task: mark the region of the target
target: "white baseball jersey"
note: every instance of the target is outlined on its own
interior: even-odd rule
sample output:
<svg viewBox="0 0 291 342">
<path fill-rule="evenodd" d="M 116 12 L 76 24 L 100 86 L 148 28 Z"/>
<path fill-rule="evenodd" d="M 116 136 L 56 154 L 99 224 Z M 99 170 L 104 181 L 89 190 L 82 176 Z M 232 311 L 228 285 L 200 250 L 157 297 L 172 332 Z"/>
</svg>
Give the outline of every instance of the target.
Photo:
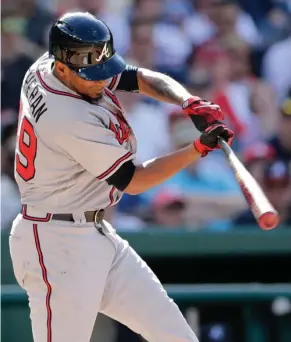
<svg viewBox="0 0 291 342">
<path fill-rule="evenodd" d="M 26 74 L 22 85 L 15 165 L 15 177 L 20 190 L 22 203 L 42 209 L 47 212 L 62 213 L 82 212 L 104 208 L 113 204 L 120 200 L 122 193 L 113 186 L 108 185 L 105 180 L 113 174 L 127 161 L 134 159 L 136 148 L 136 140 L 119 103 L 113 92 L 117 85 L 120 75 L 108 80 L 108 87 L 101 98 L 92 103 L 86 101 L 78 94 L 68 88 L 53 75 L 52 70 L 53 59 L 46 54 L 33 64 Z"/>
<path fill-rule="evenodd" d="M 102 209 L 117 202 L 123 194 L 114 187 L 107 184 L 106 179 L 127 161 L 133 159 L 136 151 L 136 142 L 131 130 L 124 117 L 118 101 L 111 90 L 105 88 L 103 97 L 95 103 L 87 102 L 60 82 L 52 73 L 52 61 L 46 54 L 34 64 L 26 74 L 22 87 L 15 169 L 15 175 L 21 194 L 22 203 L 27 205 L 28 211 L 18 215 L 14 220 L 9 239 L 11 258 L 15 275 L 19 285 L 26 291 L 29 301 L 31 323 L 34 342 L 90 341 L 96 316 L 100 312 L 120 322 L 144 337 L 146 341 L 199 342 L 174 302 L 169 297 L 157 277 L 148 266 L 108 222 L 84 222 L 84 211 Z M 56 220 L 42 213 L 73 213 L 74 221 Z M 114 90 L 121 76 L 108 80 L 108 87 Z"/>
</svg>

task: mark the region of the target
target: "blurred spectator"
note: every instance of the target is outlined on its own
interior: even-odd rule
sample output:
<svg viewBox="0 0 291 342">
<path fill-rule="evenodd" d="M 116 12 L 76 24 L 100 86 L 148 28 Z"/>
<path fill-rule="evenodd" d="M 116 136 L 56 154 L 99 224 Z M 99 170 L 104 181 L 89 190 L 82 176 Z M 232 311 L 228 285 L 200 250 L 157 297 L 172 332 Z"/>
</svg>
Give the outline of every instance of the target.
<svg viewBox="0 0 291 342">
<path fill-rule="evenodd" d="M 245 121 L 245 117 L 249 115 L 250 119 L 249 124 L 252 126 L 258 121 L 259 128 L 263 138 L 268 137 L 276 132 L 277 126 L 278 110 L 276 104 L 276 100 L 275 95 L 267 83 L 252 74 L 251 65 L 251 50 L 249 45 L 235 36 L 230 36 L 222 41 L 222 45 L 230 59 L 230 81 L 233 88 L 237 88 L 237 92 L 233 93 L 233 100 L 231 101 L 237 112 L 239 120 Z M 244 104 L 240 101 L 237 95 L 239 95 Z M 243 94 L 248 97 L 242 99 Z M 250 133 L 249 128 L 246 134 Z M 244 91 L 248 89 L 250 91 Z"/>
<path fill-rule="evenodd" d="M 2 128 L 1 141 L 1 229 L 10 229 L 11 224 L 15 217 L 20 211 L 21 206 L 20 199 L 20 195 L 18 189 L 14 180 L 14 154 L 16 134 L 16 124 L 12 124 L 3 129 Z"/>
<path fill-rule="evenodd" d="M 42 1 L 44 0 L 36 0 L 37 4 L 39 8 L 45 11 L 47 11 L 51 13 L 55 13 L 57 11 L 55 11 L 57 7 L 58 3 L 58 0 Z M 75 0 L 69 0 L 71 3 Z M 67 0 L 62 0 L 62 2 L 65 2 Z"/>
<path fill-rule="evenodd" d="M 137 66 L 151 69 L 155 69 L 156 67 L 155 45 L 153 39 L 154 21 L 150 20 L 140 21 L 136 21 L 134 20 L 131 24 L 131 28 L 132 32 L 131 37 L 131 43 L 130 48 L 126 56 L 127 62 L 133 64 Z"/>
<path fill-rule="evenodd" d="M 57 3 L 55 3 L 55 7 L 54 9 L 58 17 L 67 12 L 82 10 L 81 9 L 79 4 L 79 0 L 63 0 L 61 1 L 57 0 L 53 0 Z M 85 9 L 84 10 L 85 12 Z"/>
<path fill-rule="evenodd" d="M 226 116 L 229 126 L 233 129 L 236 134 L 235 144 L 234 147 L 239 151 L 248 145 L 263 138 L 267 138 L 276 132 L 277 125 L 278 111 L 276 105 L 276 100 L 271 88 L 262 80 L 254 76 L 251 69 L 250 46 L 237 36 L 227 35 L 222 38 L 218 41 L 212 41 L 205 44 L 198 49 L 194 58 L 194 67 L 207 69 L 211 74 L 212 78 L 213 88 L 211 100 L 220 105 Z"/>
<path fill-rule="evenodd" d="M 19 34 L 21 34 L 23 41 L 25 38 L 25 44 L 23 44 L 23 48 L 27 43 L 30 46 L 26 46 L 26 50 L 33 48 L 33 44 L 35 44 L 34 49 L 38 49 L 36 48 L 39 47 L 45 50 L 47 46 L 48 42 L 48 34 L 50 26 L 53 22 L 55 18 L 50 11 L 47 11 L 43 8 L 39 6 L 37 0 L 16 0 L 11 3 L 11 7 L 9 4 L 2 9 L 2 13 L 5 22 L 3 26 L 9 25 L 11 27 L 17 28 Z"/>
<path fill-rule="evenodd" d="M 269 144 L 275 149 L 277 157 L 283 160 L 288 163 L 291 163 L 291 106 L 291 95 L 282 102 L 280 109 L 281 116 L 280 114 L 279 125 L 276 135 L 269 140 Z"/>
<path fill-rule="evenodd" d="M 263 19 L 258 23 L 258 27 L 260 31 L 262 38 L 262 42 L 260 46 L 266 48 L 275 43 L 288 37 L 289 32 L 291 23 L 290 24 L 291 17 L 282 7 L 276 6 L 269 11 L 264 19 Z"/>
<path fill-rule="evenodd" d="M 276 93 L 277 98 L 277 102 L 280 103 L 287 95 L 288 91 L 291 86 L 291 72 L 290 68 L 291 52 L 291 28 L 289 37 L 282 41 L 277 42 L 270 47 L 268 51 L 267 51 L 263 60 L 263 76 L 266 80 L 273 88 Z"/>
<path fill-rule="evenodd" d="M 250 15 L 242 11 L 237 1 L 233 0 L 199 0 L 194 2 L 196 11 L 193 16 L 184 22 L 186 32 L 188 33 L 191 38 L 192 42 L 196 47 L 212 39 L 221 37 L 227 34 L 236 34 L 243 40 L 252 45 L 257 45 L 261 43 L 260 35 Z"/>
<path fill-rule="evenodd" d="M 276 160 L 276 161 L 268 165 L 265 170 L 263 182 L 263 187 L 265 191 L 267 197 L 274 206 L 279 213 L 280 219 L 280 224 L 285 224 L 291 227 L 291 172 L 290 165 L 285 162 L 281 160 Z"/>
<path fill-rule="evenodd" d="M 249 146 L 243 151 L 242 158 L 243 163 L 247 167 L 248 171 L 252 174 L 259 184 L 262 184 L 264 176 L 264 169 L 268 163 L 274 160 L 276 155 L 275 149 L 270 145 L 264 142 L 259 142 Z"/>
<path fill-rule="evenodd" d="M 154 0 L 135 0 L 132 12 L 132 40 L 139 35 L 143 38 L 145 34 L 138 34 L 135 30 L 140 28 L 140 31 L 149 30 L 149 23 L 151 26 L 151 34 L 152 46 L 150 51 L 144 54 L 151 54 L 156 70 L 169 74 L 180 82 L 184 80 L 187 72 L 185 62 L 191 51 L 191 42 L 184 32 L 182 25 L 184 19 L 187 14 L 187 7 L 184 2 L 178 1 L 174 3 L 170 1 Z M 143 41 L 141 38 L 141 45 Z"/>
<path fill-rule="evenodd" d="M 1 116 L 9 115 L 12 118 L 16 119 L 18 110 L 21 86 L 23 78 L 27 70 L 32 64 L 34 60 L 29 56 L 22 52 L 18 51 L 18 42 L 20 38 L 19 33 L 11 27 L 6 24 L 4 18 L 1 23 L 2 29 L 2 49 L 1 60 L 2 64 L 1 81 Z"/>
<path fill-rule="evenodd" d="M 159 103 L 148 102 L 144 102 L 142 96 L 138 94 L 123 93 L 118 93 L 118 97 L 125 111 L 128 121 L 134 132 L 138 142 L 138 148 L 136 156 L 136 163 L 142 163 L 155 157 L 171 152 L 171 139 L 168 124 L 168 118 L 163 106 Z"/>
<path fill-rule="evenodd" d="M 13 110 L 18 113 L 18 106 L 22 81 L 27 70 L 38 56 L 45 52 L 48 42 L 48 29 L 53 20 L 52 14 L 40 8 L 35 0 L 17 0 L 13 2 L 13 6 L 4 6 L 1 23 L 2 33 L 2 49 L 1 60 L 2 64 L 1 83 L 1 93 L 2 97 L 1 110 Z"/>
<path fill-rule="evenodd" d="M 206 99 L 212 99 L 214 95 L 214 86 L 210 71 L 205 68 L 194 67 L 191 70 L 188 74 L 188 77 L 186 78 L 185 85 L 188 91 L 192 94 L 201 98 Z"/>
<path fill-rule="evenodd" d="M 1 129 L 1 144 L 3 155 L 3 162 L 1 165 L 1 173 L 5 173 L 6 175 L 12 179 L 14 179 L 14 157 L 16 140 L 17 128 L 17 123 L 11 123 Z"/>
<path fill-rule="evenodd" d="M 187 204 L 184 196 L 178 192 L 171 190 L 166 190 L 166 189 L 158 192 L 153 199 L 152 204 L 151 202 L 152 208 L 151 210 L 152 214 L 152 221 L 155 225 L 159 225 L 168 228 L 179 228 L 184 227 L 186 223 L 185 220 L 186 217 L 185 212 Z"/>
<path fill-rule="evenodd" d="M 164 5 L 163 0 L 133 0 L 132 5 L 131 11 L 132 11 L 131 15 L 132 19 L 139 20 L 152 20 L 156 22 L 158 22 L 162 19 L 163 15 Z"/>
<path fill-rule="evenodd" d="M 248 13 L 249 13 L 256 23 L 258 23 L 264 19 L 267 14 L 272 8 L 272 0 L 257 1 L 249 0 L 239 0 L 239 2 L 242 8 Z"/>
<path fill-rule="evenodd" d="M 185 1 L 167 1 L 165 2 L 163 19 L 155 26 L 154 39 L 157 49 L 157 69 L 162 72 L 169 74 L 177 80 L 183 83 L 187 74 L 186 61 L 192 50 L 192 45 L 189 36 L 185 34 L 183 23 L 185 19 L 190 16 L 191 12 Z"/>
</svg>

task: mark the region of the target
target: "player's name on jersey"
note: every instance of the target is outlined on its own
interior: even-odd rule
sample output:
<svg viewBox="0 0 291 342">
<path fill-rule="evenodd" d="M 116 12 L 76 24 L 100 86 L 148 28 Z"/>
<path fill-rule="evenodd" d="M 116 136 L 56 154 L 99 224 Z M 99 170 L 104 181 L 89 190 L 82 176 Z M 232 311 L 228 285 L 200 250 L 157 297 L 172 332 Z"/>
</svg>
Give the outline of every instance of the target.
<svg viewBox="0 0 291 342">
<path fill-rule="evenodd" d="M 43 113 L 44 114 L 47 110 L 47 106 L 45 102 L 40 90 L 40 86 L 37 82 L 36 76 L 33 72 L 29 72 L 23 83 L 23 89 L 24 93 L 28 100 L 31 113 L 37 123 Z"/>
</svg>

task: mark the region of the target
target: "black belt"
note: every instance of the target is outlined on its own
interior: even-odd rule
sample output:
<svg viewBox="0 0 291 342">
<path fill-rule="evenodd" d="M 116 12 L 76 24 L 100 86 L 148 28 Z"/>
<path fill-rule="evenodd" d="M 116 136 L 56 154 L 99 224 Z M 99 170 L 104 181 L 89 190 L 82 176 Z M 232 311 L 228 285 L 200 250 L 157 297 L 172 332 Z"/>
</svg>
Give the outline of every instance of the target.
<svg viewBox="0 0 291 342">
<path fill-rule="evenodd" d="M 41 222 L 48 222 L 51 218 L 51 220 L 55 220 L 71 222 L 75 222 L 74 217 L 74 215 L 70 213 L 57 213 L 59 214 L 48 213 L 45 218 L 40 218 L 34 217 L 27 215 L 26 210 L 27 212 L 27 206 L 23 204 L 22 209 L 22 213 L 24 218 Z M 88 211 L 84 212 L 84 216 L 86 220 L 87 223 L 93 222 L 97 223 L 101 222 L 104 218 L 105 213 L 104 209 L 100 209 L 102 210 Z"/>
<path fill-rule="evenodd" d="M 102 208 L 102 210 L 90 211 L 84 212 L 84 217 L 85 215 L 86 222 L 99 222 L 103 220 L 104 218 L 105 212 Z M 52 214 L 51 220 L 67 221 L 70 222 L 75 222 L 73 215 L 74 214 L 66 213 L 61 213 L 59 214 Z"/>
</svg>

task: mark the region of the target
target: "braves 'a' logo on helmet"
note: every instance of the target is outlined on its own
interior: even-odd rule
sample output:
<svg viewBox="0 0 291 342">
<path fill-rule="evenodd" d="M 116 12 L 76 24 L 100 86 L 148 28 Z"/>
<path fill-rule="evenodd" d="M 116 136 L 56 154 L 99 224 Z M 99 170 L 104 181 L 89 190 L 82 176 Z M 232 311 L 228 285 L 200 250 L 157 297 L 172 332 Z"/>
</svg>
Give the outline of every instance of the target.
<svg viewBox="0 0 291 342">
<path fill-rule="evenodd" d="M 107 45 L 107 43 L 105 43 L 103 48 L 99 57 L 97 58 L 96 59 L 97 62 L 100 62 L 104 56 L 107 58 L 111 57 L 110 56 L 110 52 L 109 49 Z"/>
</svg>

